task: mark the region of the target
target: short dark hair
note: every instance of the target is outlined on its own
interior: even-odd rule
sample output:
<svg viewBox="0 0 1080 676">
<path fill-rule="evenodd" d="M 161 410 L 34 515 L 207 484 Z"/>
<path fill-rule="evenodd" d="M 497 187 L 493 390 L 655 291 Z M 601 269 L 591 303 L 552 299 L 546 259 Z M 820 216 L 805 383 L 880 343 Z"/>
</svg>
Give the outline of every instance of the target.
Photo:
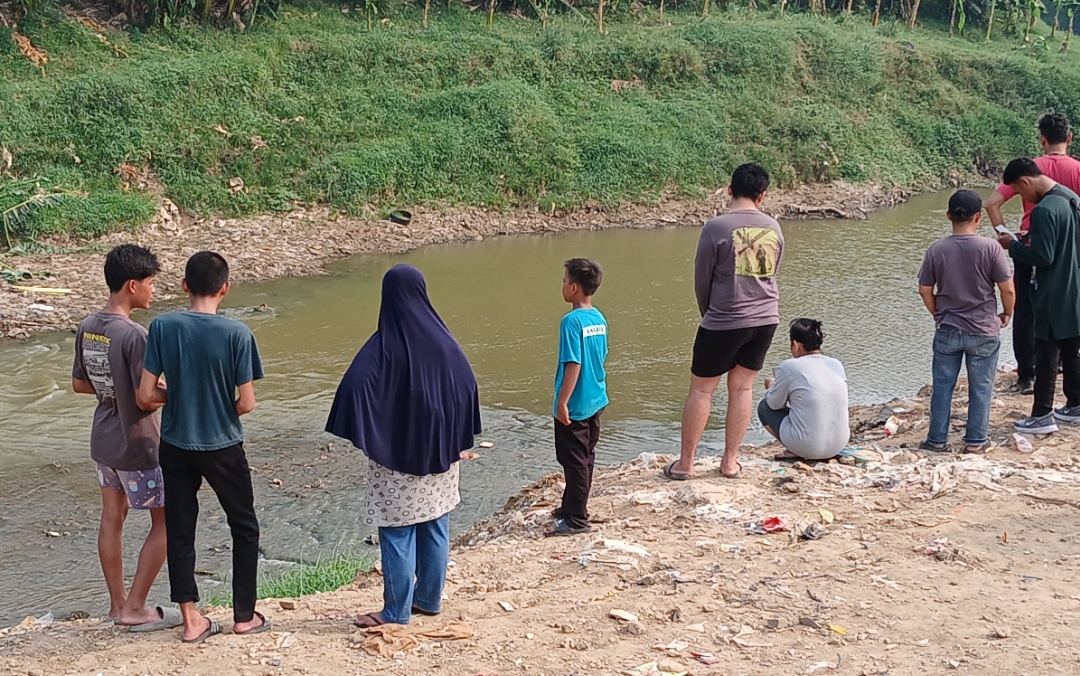
<svg viewBox="0 0 1080 676">
<path fill-rule="evenodd" d="M 1025 157 L 1021 157 L 1010 161 L 1003 172 L 1002 182 L 1007 185 L 1015 184 L 1020 178 L 1027 177 L 1038 177 L 1044 175 L 1038 166 L 1032 159 Z"/>
<path fill-rule="evenodd" d="M 743 164 L 736 168 L 732 175 L 731 182 L 731 188 L 732 196 L 736 198 L 746 198 L 756 200 L 768 189 L 770 182 L 769 174 L 764 167 L 754 161 Z"/>
<path fill-rule="evenodd" d="M 1070 122 L 1065 114 L 1052 112 L 1041 116 L 1037 122 L 1037 126 L 1041 136 L 1045 137 L 1048 143 L 1053 144 L 1065 143 L 1068 139 L 1070 131 Z"/>
<path fill-rule="evenodd" d="M 790 326 L 790 340 L 802 344 L 806 349 L 811 351 L 820 349 L 825 337 L 821 322 L 813 319 L 801 318 L 793 321 Z"/>
<path fill-rule="evenodd" d="M 194 296 L 207 297 L 216 295 L 229 280 L 229 266 L 226 260 L 218 253 L 209 251 L 202 251 L 193 255 L 188 259 L 185 270 L 185 279 L 188 289 Z"/>
<path fill-rule="evenodd" d="M 981 212 L 983 204 L 980 196 L 972 190 L 959 190 L 950 197 L 948 204 L 948 215 L 951 221 L 955 223 L 965 223 L 971 220 Z"/>
<path fill-rule="evenodd" d="M 120 291 L 129 280 L 141 281 L 154 276 L 160 272 L 160 265 L 156 255 L 147 248 L 132 244 L 124 244 L 113 248 L 107 255 L 104 266 L 105 280 L 110 291 L 114 293 Z"/>
<path fill-rule="evenodd" d="M 564 266 L 569 282 L 578 284 L 586 296 L 593 296 L 600 286 L 602 279 L 602 268 L 595 260 L 584 258 L 575 258 L 565 261 Z"/>
</svg>

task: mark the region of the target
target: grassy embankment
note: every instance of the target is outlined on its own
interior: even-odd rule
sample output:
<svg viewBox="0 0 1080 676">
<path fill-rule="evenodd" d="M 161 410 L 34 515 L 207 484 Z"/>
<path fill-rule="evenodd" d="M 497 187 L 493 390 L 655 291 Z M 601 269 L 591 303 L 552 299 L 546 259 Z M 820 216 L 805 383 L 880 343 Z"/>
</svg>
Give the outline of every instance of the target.
<svg viewBox="0 0 1080 676">
<path fill-rule="evenodd" d="M 1080 59 L 1072 53 L 1030 55 L 1005 42 L 986 45 L 927 29 L 912 31 L 888 23 L 873 29 L 862 19 L 757 16 L 667 14 L 662 21 L 646 9 L 636 20 L 608 21 L 606 36 L 572 17 L 555 18 L 545 30 L 537 22 L 498 16 L 488 29 L 485 13 L 450 8 L 422 30 L 418 11 L 404 9 L 369 32 L 362 16 L 322 5 L 282 8 L 278 21 L 264 21 L 243 34 L 200 27 L 107 35 L 126 57 L 122 58 L 85 26 L 61 14 L 36 15 L 19 28 L 51 58 L 43 75 L 22 56 L 6 30 L 0 31 L 0 144 L 12 152 L 14 176 L 44 176 L 53 186 L 81 191 L 88 196 L 35 216 L 21 234 L 24 238 L 62 229 L 86 236 L 142 222 L 154 211 L 156 196 L 133 187 L 125 193 L 121 163 L 149 169 L 167 197 L 196 214 L 240 215 L 288 209 L 297 202 L 325 201 L 345 210 L 434 202 L 561 209 L 591 203 L 649 202 L 669 192 L 692 198 L 724 182 L 735 164 L 753 158 L 766 164 L 781 184 L 842 179 L 918 186 L 1034 151 L 1034 116 L 1052 107 L 1080 120 Z M 228 180 L 241 177 L 245 190 L 231 193 Z M 613 79 L 630 83 L 615 92 Z"/>
</svg>

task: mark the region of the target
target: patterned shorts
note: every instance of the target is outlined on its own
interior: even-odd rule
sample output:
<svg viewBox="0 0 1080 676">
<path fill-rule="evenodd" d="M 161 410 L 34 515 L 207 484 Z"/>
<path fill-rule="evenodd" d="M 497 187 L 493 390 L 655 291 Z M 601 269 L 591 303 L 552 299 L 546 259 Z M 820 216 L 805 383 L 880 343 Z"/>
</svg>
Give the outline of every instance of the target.
<svg viewBox="0 0 1080 676">
<path fill-rule="evenodd" d="M 132 508 L 143 510 L 150 510 L 163 507 L 165 498 L 162 474 L 160 467 L 151 470 L 135 471 L 124 471 L 116 470 L 97 462 L 99 486 L 103 488 L 110 488 L 116 491 L 125 493 Z"/>
</svg>

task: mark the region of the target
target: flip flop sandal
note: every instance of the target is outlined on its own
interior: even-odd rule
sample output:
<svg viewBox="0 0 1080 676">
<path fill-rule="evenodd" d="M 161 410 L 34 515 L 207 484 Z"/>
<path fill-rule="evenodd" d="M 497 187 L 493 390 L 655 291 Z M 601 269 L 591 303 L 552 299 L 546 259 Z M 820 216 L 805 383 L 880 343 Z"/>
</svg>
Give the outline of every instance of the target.
<svg viewBox="0 0 1080 676">
<path fill-rule="evenodd" d="M 977 445 L 966 445 L 962 452 L 964 454 L 986 454 L 992 445 L 989 442 L 985 442 Z"/>
<path fill-rule="evenodd" d="M 692 479 L 693 475 L 680 472 L 676 472 L 672 470 L 673 466 L 679 461 L 675 460 L 668 464 L 663 471 L 663 476 L 669 480 L 678 481 L 684 481 Z"/>
<path fill-rule="evenodd" d="M 130 626 L 128 631 L 133 633 L 149 632 L 178 627 L 183 625 L 183 618 L 180 610 L 176 608 L 157 606 L 156 609 L 161 618 L 157 621 Z"/>
<path fill-rule="evenodd" d="M 737 463 L 739 469 L 735 473 L 731 474 L 724 473 L 721 469 L 721 477 L 728 479 L 738 479 L 740 476 L 743 468 L 741 463 Z"/>
<path fill-rule="evenodd" d="M 387 624 L 387 622 L 383 621 L 379 613 L 370 613 L 356 616 L 353 622 L 354 626 L 363 629 L 367 629 Z"/>
<path fill-rule="evenodd" d="M 411 613 L 416 615 L 420 615 L 430 617 L 434 617 L 439 615 L 441 611 L 437 612 L 433 612 L 425 610 L 415 605 L 411 606 Z"/>
<path fill-rule="evenodd" d="M 234 629 L 233 634 L 241 636 L 256 634 L 270 630 L 272 626 L 271 621 L 256 610 L 254 614 L 263 620 L 262 624 L 249 630 L 239 632 Z"/>
<path fill-rule="evenodd" d="M 780 453 L 773 456 L 773 461 L 778 462 L 796 462 L 804 459 L 793 454 Z"/>
<path fill-rule="evenodd" d="M 935 444 L 926 440 L 922 441 L 918 446 L 919 450 L 934 452 L 948 452 L 948 444 Z"/>
<path fill-rule="evenodd" d="M 577 528 L 572 526 L 564 519 L 557 519 L 552 527 L 544 532 L 545 537 L 571 536 L 591 532 L 592 528 L 588 526 Z"/>
<path fill-rule="evenodd" d="M 182 639 L 182 643 L 193 644 L 201 643 L 212 636 L 217 635 L 222 633 L 222 629 L 218 623 L 212 620 L 209 620 L 209 625 L 208 629 L 198 636 L 192 639 Z"/>
</svg>

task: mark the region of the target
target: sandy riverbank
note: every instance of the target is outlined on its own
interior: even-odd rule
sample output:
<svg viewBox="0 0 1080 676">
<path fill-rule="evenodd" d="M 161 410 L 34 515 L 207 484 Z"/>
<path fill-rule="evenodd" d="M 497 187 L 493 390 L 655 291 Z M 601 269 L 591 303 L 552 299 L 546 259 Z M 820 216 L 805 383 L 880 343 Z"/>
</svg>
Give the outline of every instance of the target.
<svg viewBox="0 0 1080 676">
<path fill-rule="evenodd" d="M 380 652 L 378 639 L 352 629 L 348 615 L 379 608 L 382 581 L 372 572 L 340 591 L 297 599 L 292 611 L 269 599 L 259 607 L 273 618 L 277 632 L 245 639 L 225 634 L 197 647 L 181 645 L 174 631 L 139 638 L 88 619 L 0 637 L 0 665 L 16 676 L 66 674 L 238 675 L 380 673 L 464 676 L 522 674 L 551 676 L 624 674 L 651 662 L 696 675 L 791 674 L 903 676 L 951 672 L 998 676 L 1074 673 L 1080 654 L 1072 627 L 1079 613 L 1080 502 L 1072 501 L 1080 480 L 1079 427 L 1034 442 L 1035 452 L 1027 456 L 1004 444 L 983 457 L 919 453 L 913 449 L 926 432 L 926 393 L 909 400 L 853 410 L 854 443 L 880 452 L 880 459 L 859 467 L 836 463 L 797 468 L 771 462 L 774 446 L 748 450 L 742 480 L 724 480 L 714 459 L 701 461 L 698 479 L 681 484 L 661 479 L 658 464 L 632 463 L 599 471 L 593 490 L 594 532 L 588 536 L 550 540 L 539 535 L 560 489 L 557 476 L 548 477 L 513 497 L 503 510 L 470 529 L 454 545 L 443 616 L 413 623 L 417 631 L 437 632 Z M 1007 393 L 1012 376 L 1002 376 L 993 409 L 992 440 L 1004 443 L 1031 400 Z M 747 526 L 778 514 L 790 518 L 789 531 L 754 535 Z M 891 412 L 904 422 L 897 435 L 886 439 L 881 426 Z M 212 615 L 227 625 L 231 613 L 216 609 Z M 614 619 L 613 610 L 632 614 L 637 620 Z"/>
<path fill-rule="evenodd" d="M 726 207 L 726 191 L 722 190 L 701 204 L 673 201 L 652 207 L 629 207 L 615 211 L 585 210 L 551 216 L 534 212 L 491 213 L 476 208 L 435 212 L 416 209 L 410 226 L 332 215 L 325 208 L 300 209 L 287 215 L 199 221 L 187 218 L 167 202 L 154 220 L 135 232 L 114 233 L 92 241 L 50 241 L 61 253 L 9 255 L 0 259 L 7 267 L 51 275 L 19 283 L 25 286 L 69 289 L 71 293 L 61 295 L 19 291 L 0 281 L 0 338 L 24 338 L 39 332 L 74 329 L 84 316 L 100 308 L 108 295 L 100 273 L 105 252 L 117 243 L 136 242 L 155 249 L 165 268 L 157 283 L 159 303 L 179 295 L 185 259 L 197 250 L 212 249 L 224 254 L 231 262 L 234 281 L 245 282 L 323 274 L 327 262 L 364 253 L 396 254 L 433 244 L 475 240 L 507 234 L 548 233 L 579 229 L 646 228 L 699 224 Z M 765 210 L 781 218 L 865 218 L 872 210 L 897 204 L 909 198 L 910 191 L 875 184 L 859 185 L 837 183 L 769 193 Z"/>
</svg>

